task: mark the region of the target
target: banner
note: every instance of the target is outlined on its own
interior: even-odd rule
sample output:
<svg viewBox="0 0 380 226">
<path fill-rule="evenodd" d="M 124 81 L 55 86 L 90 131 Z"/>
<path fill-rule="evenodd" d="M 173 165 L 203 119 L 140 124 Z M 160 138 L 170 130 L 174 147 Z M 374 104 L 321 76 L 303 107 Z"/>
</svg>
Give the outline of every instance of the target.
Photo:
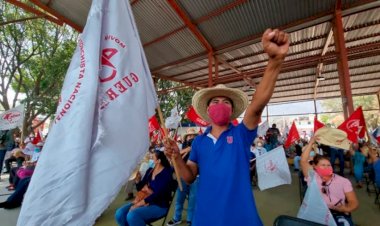
<svg viewBox="0 0 380 226">
<path fill-rule="evenodd" d="M 153 116 L 149 119 L 149 125 L 148 123 L 149 131 L 150 134 L 157 130 L 159 130 L 161 128 L 157 119 L 155 115 Z"/>
<path fill-rule="evenodd" d="M 366 126 L 364 116 L 361 105 L 354 111 L 350 117 L 341 124 L 338 128 L 346 132 L 348 136 L 348 139 L 353 142 L 356 143 L 358 142 L 358 137 L 360 138 L 364 138 L 366 130 Z"/>
<path fill-rule="evenodd" d="M 300 139 L 300 136 L 295 124 L 295 122 L 293 122 L 291 127 L 286 141 L 284 145 L 286 149 L 287 148 L 291 146 L 291 144 Z"/>
<path fill-rule="evenodd" d="M 209 125 L 209 123 L 202 119 L 196 112 L 193 107 L 194 106 L 190 106 L 189 110 L 186 113 L 187 118 L 191 121 L 198 125 L 198 126 L 202 126 L 204 127 Z"/>
<path fill-rule="evenodd" d="M 370 140 L 373 145 L 378 146 L 380 143 L 380 127 L 378 127 L 371 133 L 370 138 Z"/>
<path fill-rule="evenodd" d="M 301 206 L 296 217 L 300 218 L 318 223 L 325 225 L 332 226 L 336 226 L 336 224 L 331 213 L 326 204 L 322 196 L 316 181 L 315 177 L 315 173 L 311 170 L 309 172 L 310 179 L 311 181 L 309 185 L 305 195 Z"/>
<path fill-rule="evenodd" d="M 180 117 L 177 110 L 175 107 L 171 110 L 171 113 L 170 117 L 166 118 L 165 123 L 166 128 L 173 129 L 177 129 L 181 120 L 181 115 Z"/>
<path fill-rule="evenodd" d="M 259 124 L 257 135 L 258 133 L 258 136 L 265 137 L 266 133 L 269 128 L 269 124 L 268 121 L 263 122 L 260 126 Z"/>
<path fill-rule="evenodd" d="M 137 164 L 148 151 L 149 143 L 148 119 L 154 115 L 157 104 L 157 98 L 148 66 L 135 24 L 128 0 L 114 1 L 93 0 L 85 28 L 78 41 L 78 45 L 67 73 L 62 90 L 61 96 L 54 123 L 48 137 L 23 202 L 17 225 L 21 226 L 52 225 L 93 225 L 95 221 L 109 205 L 129 178 Z"/>
<path fill-rule="evenodd" d="M 24 104 L 23 106 L 22 104 L 18 106 L 2 113 L 0 115 L 0 130 L 8 130 L 13 129 L 17 127 L 21 127 L 23 123 L 24 117 Z"/>
<path fill-rule="evenodd" d="M 282 146 L 280 146 L 270 151 L 261 155 L 256 158 L 256 164 L 258 179 L 258 185 L 261 191 L 263 190 L 285 184 L 291 184 L 291 176 L 288 163 L 285 154 L 285 152 Z"/>
</svg>

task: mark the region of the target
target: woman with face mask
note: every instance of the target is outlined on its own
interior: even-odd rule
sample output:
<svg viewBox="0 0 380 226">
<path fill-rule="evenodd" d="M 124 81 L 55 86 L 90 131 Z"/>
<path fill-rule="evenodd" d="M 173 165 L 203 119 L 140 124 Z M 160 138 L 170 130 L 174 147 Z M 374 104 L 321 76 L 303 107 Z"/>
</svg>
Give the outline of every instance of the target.
<svg viewBox="0 0 380 226">
<path fill-rule="evenodd" d="M 336 222 L 337 226 L 354 225 L 351 216 L 351 212 L 357 209 L 359 204 L 351 183 L 348 179 L 345 178 L 333 173 L 333 169 L 330 162 L 328 158 L 320 155 L 316 155 L 313 160 L 314 165 L 312 167 L 308 162 L 310 154 L 313 148 L 316 138 L 312 137 L 301 156 L 301 168 L 306 180 L 310 183 L 309 173 L 313 170 L 315 171 L 315 177 L 320 191 L 322 196 L 328 207 L 333 215 Z"/>
</svg>

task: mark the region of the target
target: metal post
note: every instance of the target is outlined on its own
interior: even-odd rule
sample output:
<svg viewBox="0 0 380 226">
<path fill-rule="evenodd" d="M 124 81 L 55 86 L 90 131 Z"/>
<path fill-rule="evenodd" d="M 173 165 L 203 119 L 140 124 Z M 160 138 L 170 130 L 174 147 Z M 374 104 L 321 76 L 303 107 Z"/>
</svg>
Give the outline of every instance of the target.
<svg viewBox="0 0 380 226">
<path fill-rule="evenodd" d="M 346 46 L 345 48 L 344 32 L 342 20 L 342 13 L 340 8 L 335 10 L 333 28 L 335 44 L 336 53 L 339 78 L 339 81 L 341 89 L 343 106 L 344 116 L 346 120 L 350 114 L 352 114 L 354 110 L 353 103 L 350 80 L 349 70 Z"/>
</svg>

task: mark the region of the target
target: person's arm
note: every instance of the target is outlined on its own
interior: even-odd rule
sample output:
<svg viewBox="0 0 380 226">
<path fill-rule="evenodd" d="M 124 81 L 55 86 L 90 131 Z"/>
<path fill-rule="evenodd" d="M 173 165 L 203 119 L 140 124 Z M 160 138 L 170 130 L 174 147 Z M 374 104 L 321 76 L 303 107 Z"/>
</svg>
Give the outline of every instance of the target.
<svg viewBox="0 0 380 226">
<path fill-rule="evenodd" d="M 243 121 L 246 127 L 251 130 L 255 128 L 258 124 L 261 118 L 261 114 L 263 110 L 269 101 L 273 93 L 276 81 L 282 65 L 289 48 L 289 41 L 288 34 L 280 31 L 277 29 L 273 30 L 268 28 L 264 33 L 262 37 L 262 43 L 264 50 L 268 55 L 269 59 L 267 66 L 262 79 L 256 90 L 251 102 L 247 108 L 245 114 Z"/>
<path fill-rule="evenodd" d="M 310 140 L 310 141 L 305 148 L 306 149 L 302 152 L 301 157 L 300 163 L 303 175 L 305 176 L 303 177 L 308 177 L 308 172 L 310 168 L 312 168 L 310 164 L 309 163 L 309 159 L 310 153 L 312 149 L 312 145 L 313 145 L 315 141 L 315 137 L 312 137 Z"/>
<path fill-rule="evenodd" d="M 198 169 L 197 164 L 189 160 L 188 160 L 187 164 L 182 158 L 179 149 L 175 141 L 171 140 L 172 139 L 168 139 L 164 142 L 165 148 L 165 154 L 168 158 L 169 159 L 176 162 L 179 173 L 181 177 L 186 183 L 190 184 L 195 180 L 198 173 Z"/>
<path fill-rule="evenodd" d="M 341 205 L 337 205 L 332 207 L 329 207 L 337 211 L 344 213 L 350 213 L 358 208 L 359 204 L 358 200 L 354 191 L 353 190 L 350 192 L 345 193 L 346 198 L 347 202 L 348 203 L 342 203 Z"/>
<path fill-rule="evenodd" d="M 183 156 L 191 151 L 191 146 L 190 146 L 188 147 L 187 147 L 181 150 L 180 153 L 182 157 L 185 157 Z"/>
</svg>

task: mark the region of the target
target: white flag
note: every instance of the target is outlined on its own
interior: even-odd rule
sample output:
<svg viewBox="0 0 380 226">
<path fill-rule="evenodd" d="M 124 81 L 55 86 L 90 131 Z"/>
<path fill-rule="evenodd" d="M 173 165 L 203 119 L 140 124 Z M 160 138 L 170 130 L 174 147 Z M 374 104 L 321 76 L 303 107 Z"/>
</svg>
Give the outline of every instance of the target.
<svg viewBox="0 0 380 226">
<path fill-rule="evenodd" d="M 167 128 L 176 129 L 177 129 L 181 120 L 181 116 L 179 116 L 177 109 L 175 107 L 171 110 L 171 113 L 170 117 L 168 117 L 165 121 L 165 125 Z"/>
<path fill-rule="evenodd" d="M 157 104 L 157 99 L 147 62 L 145 58 L 128 0 L 118 1 L 94 0 L 89 13 L 87 23 L 72 60 L 64 83 L 54 125 L 49 134 L 24 200 L 18 221 L 18 226 L 83 225 L 92 225 L 119 192 L 121 187 L 128 179 L 132 171 L 148 149 L 149 142 L 148 131 L 148 118 L 154 114 L 154 110 Z"/>
<path fill-rule="evenodd" d="M 19 126 L 22 126 L 24 118 L 24 104 L 23 106 L 22 104 L 18 106 L 2 113 L 0 115 L 0 130 L 7 130 L 15 128 Z"/>
<path fill-rule="evenodd" d="M 304 198 L 301 206 L 297 215 L 298 218 L 300 218 L 330 226 L 336 226 L 336 224 L 331 213 L 326 204 L 319 190 L 314 174 L 311 169 L 309 172 L 310 179 L 311 181 L 309 185 Z"/>
<path fill-rule="evenodd" d="M 262 137 L 266 135 L 267 130 L 269 129 L 269 125 L 268 121 L 263 122 L 260 126 L 259 124 L 257 135 L 258 133 L 258 136 L 262 136 Z"/>
<path fill-rule="evenodd" d="M 290 173 L 289 166 L 286 159 L 285 152 L 282 146 L 276 148 L 256 158 L 256 164 L 258 179 L 258 185 L 261 191 L 270 188 L 285 184 L 291 184 L 291 177 Z"/>
</svg>

